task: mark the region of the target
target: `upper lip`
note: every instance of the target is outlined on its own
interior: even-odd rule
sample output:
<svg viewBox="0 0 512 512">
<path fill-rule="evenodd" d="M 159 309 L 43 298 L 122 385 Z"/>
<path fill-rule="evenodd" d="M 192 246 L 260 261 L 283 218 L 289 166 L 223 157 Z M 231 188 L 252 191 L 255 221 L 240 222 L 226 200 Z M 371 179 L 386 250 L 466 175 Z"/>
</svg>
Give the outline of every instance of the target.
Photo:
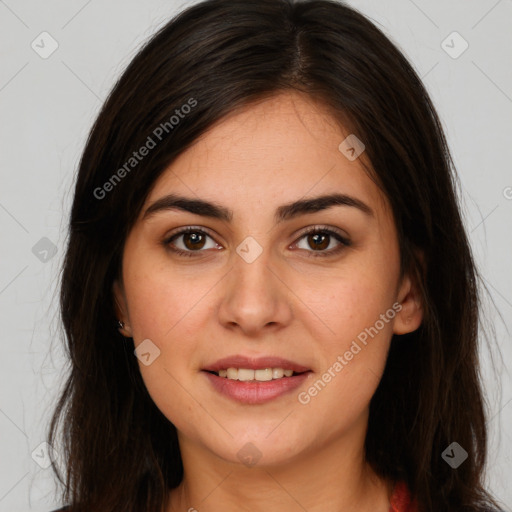
<svg viewBox="0 0 512 512">
<path fill-rule="evenodd" d="M 220 370 L 230 368 L 258 369 L 267 368 L 281 368 L 285 370 L 292 370 L 298 373 L 311 370 L 310 369 L 293 361 L 287 360 L 280 357 L 273 356 L 253 357 L 249 357 L 241 355 L 234 355 L 220 359 L 213 363 L 203 368 L 203 370 L 217 372 Z"/>
</svg>

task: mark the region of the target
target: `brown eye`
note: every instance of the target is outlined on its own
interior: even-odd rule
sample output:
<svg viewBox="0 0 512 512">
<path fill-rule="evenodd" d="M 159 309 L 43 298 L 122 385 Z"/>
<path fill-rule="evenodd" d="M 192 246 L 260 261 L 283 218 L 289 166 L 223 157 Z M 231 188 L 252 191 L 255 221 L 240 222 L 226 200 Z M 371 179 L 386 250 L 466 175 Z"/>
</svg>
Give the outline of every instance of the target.
<svg viewBox="0 0 512 512">
<path fill-rule="evenodd" d="M 308 256 L 319 257 L 325 257 L 338 254 L 340 252 L 346 247 L 350 246 L 352 242 L 336 231 L 326 228 L 313 227 L 302 234 L 299 240 L 305 238 L 307 241 L 307 248 L 298 247 L 309 253 Z M 334 239 L 339 244 L 333 248 L 326 250 Z"/>
<path fill-rule="evenodd" d="M 182 234 L 183 238 L 183 242 L 186 247 L 191 250 L 203 248 L 204 244 L 205 238 L 204 234 L 200 234 L 199 232 L 192 232 L 190 233 L 186 233 Z"/>
<path fill-rule="evenodd" d="M 316 233 L 312 235 L 307 235 L 308 240 L 310 247 L 316 250 L 320 250 L 325 249 L 328 247 L 330 239 L 330 235 L 323 234 L 319 233 Z"/>
<path fill-rule="evenodd" d="M 188 227 L 164 239 L 163 245 L 179 255 L 192 256 L 197 256 L 193 253 L 202 253 L 204 249 L 215 248 L 220 248 L 220 246 L 214 242 L 211 236 L 203 230 L 195 227 Z M 209 247 L 206 246 L 208 238 L 214 243 Z"/>
</svg>

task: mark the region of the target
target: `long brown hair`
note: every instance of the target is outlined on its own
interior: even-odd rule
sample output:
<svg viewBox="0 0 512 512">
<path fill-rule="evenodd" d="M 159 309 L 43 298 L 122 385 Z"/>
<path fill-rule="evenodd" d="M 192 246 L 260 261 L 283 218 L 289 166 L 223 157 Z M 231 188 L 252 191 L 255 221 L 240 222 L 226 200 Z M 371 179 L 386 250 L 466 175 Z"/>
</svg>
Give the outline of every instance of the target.
<svg viewBox="0 0 512 512">
<path fill-rule="evenodd" d="M 419 77 L 397 47 L 364 16 L 344 4 L 326 0 L 295 2 L 291 0 L 207 0 L 188 8 L 158 31 L 133 59 L 110 93 L 91 131 L 79 165 L 69 228 L 69 239 L 62 275 L 60 305 L 71 369 L 51 421 L 48 440 L 53 446 L 62 419 L 62 447 L 66 469 L 64 477 L 54 464 L 54 469 L 64 488 L 62 498 L 74 512 L 123 512 L 162 511 L 169 490 L 181 483 L 183 469 L 175 427 L 155 406 L 144 385 L 134 353 L 133 340 L 125 341 L 116 327 L 111 284 L 119 273 L 124 242 L 152 186 L 164 170 L 210 126 L 238 108 L 285 90 L 300 91 L 322 102 L 339 121 L 366 144 L 367 171 L 385 193 L 391 205 L 399 237 L 402 271 L 418 275 L 424 306 L 424 320 L 418 331 L 393 338 L 384 375 L 372 399 L 365 447 L 367 460 L 381 477 L 405 481 L 423 511 L 472 511 L 498 505 L 482 485 L 488 439 L 477 355 L 479 322 L 478 275 L 459 211 L 455 170 L 438 115 Z M 454 470 L 440 455 L 454 441 L 469 454 L 467 460 Z M 145 157 L 132 162 L 133 152 L 147 143 L 150 136 L 155 144 Z"/>
</svg>

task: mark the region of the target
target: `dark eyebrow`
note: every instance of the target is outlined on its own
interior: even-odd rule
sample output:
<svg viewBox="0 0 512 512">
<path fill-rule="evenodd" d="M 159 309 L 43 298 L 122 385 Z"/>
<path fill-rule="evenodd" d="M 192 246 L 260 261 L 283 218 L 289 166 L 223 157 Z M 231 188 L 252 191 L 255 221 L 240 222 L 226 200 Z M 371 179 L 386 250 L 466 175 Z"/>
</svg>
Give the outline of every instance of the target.
<svg viewBox="0 0 512 512">
<path fill-rule="evenodd" d="M 358 209 L 367 215 L 374 216 L 374 213 L 369 206 L 360 200 L 351 196 L 344 194 L 335 193 L 306 199 L 303 199 L 278 207 L 274 217 L 276 224 L 302 215 L 316 212 L 336 206 L 346 206 L 353 207 Z M 142 218 L 144 220 L 158 212 L 168 210 L 178 209 L 202 216 L 229 222 L 233 219 L 233 212 L 227 208 L 214 202 L 210 202 L 199 199 L 190 198 L 174 194 L 170 194 L 160 198 L 149 206 L 145 211 Z"/>
</svg>

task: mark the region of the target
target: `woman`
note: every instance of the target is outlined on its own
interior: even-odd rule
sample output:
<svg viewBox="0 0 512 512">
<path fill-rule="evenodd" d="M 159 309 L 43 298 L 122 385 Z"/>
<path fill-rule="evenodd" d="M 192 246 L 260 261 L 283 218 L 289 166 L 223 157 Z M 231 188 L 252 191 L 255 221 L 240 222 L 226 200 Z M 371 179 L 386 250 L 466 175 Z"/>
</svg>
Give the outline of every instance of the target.
<svg viewBox="0 0 512 512">
<path fill-rule="evenodd" d="M 320 0 L 297 3 L 290 0 L 239 1 L 209 0 L 188 8 L 159 31 L 135 57 L 110 94 L 92 130 L 80 163 L 70 221 L 70 236 L 62 278 L 61 307 L 72 370 L 50 426 L 49 441 L 52 445 L 60 416 L 64 415 L 65 474 L 63 499 L 71 512 L 215 510 L 479 511 L 498 506 L 483 486 L 487 436 L 477 356 L 478 278 L 456 200 L 454 167 L 437 114 L 421 81 L 399 50 L 367 18 L 341 3 Z"/>
</svg>

